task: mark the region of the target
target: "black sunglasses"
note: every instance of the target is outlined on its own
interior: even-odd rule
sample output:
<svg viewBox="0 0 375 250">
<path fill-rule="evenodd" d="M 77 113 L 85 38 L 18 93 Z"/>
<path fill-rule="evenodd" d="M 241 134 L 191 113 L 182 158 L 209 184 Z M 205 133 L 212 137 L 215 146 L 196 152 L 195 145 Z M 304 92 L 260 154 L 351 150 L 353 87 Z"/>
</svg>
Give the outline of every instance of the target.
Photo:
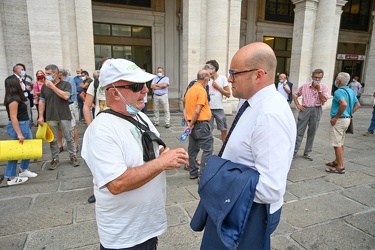
<svg viewBox="0 0 375 250">
<path fill-rule="evenodd" d="M 119 86 L 115 86 L 107 88 L 107 90 L 111 89 L 112 88 L 123 88 L 132 90 L 132 92 L 139 92 L 144 88 L 145 84 L 146 83 L 137 83 L 135 84 L 129 85 Z"/>
</svg>

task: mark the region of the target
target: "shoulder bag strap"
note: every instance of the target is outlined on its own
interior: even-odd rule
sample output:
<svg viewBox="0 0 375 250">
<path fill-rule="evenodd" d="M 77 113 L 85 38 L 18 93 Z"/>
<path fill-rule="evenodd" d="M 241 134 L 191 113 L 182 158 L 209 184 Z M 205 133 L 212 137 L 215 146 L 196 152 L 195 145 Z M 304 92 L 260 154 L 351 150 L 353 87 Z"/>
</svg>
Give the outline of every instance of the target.
<svg viewBox="0 0 375 250">
<path fill-rule="evenodd" d="M 136 120 L 132 118 L 122 114 L 114 111 L 110 109 L 107 109 L 102 111 L 98 114 L 103 113 L 108 113 L 117 116 L 126 120 L 130 122 L 134 125 L 139 129 L 145 131 L 150 131 L 150 130 L 147 123 L 138 115 L 137 114 L 137 118 L 139 118 L 146 124 L 143 124 Z"/>
</svg>

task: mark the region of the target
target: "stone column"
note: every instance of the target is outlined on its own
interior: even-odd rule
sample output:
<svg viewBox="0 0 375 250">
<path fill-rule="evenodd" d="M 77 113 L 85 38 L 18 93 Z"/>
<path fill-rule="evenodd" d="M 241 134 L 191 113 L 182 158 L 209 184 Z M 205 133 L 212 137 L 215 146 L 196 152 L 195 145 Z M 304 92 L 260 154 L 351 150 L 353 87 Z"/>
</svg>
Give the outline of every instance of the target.
<svg viewBox="0 0 375 250">
<path fill-rule="evenodd" d="M 364 79 L 365 85 L 364 92 L 361 96 L 360 100 L 362 105 L 373 105 L 374 98 L 372 96 L 375 91 L 375 80 L 374 82 L 375 76 L 375 23 L 375 11 L 372 12 L 373 22 L 370 43 L 367 54 L 366 59 L 366 66 L 364 74 Z"/>
<path fill-rule="evenodd" d="M 290 79 L 294 84 L 296 89 L 306 82 L 311 80 L 311 67 L 312 69 L 311 61 L 313 53 L 313 42 L 315 35 L 315 25 L 317 8 L 318 0 L 291 0 L 295 5 L 295 14 L 293 32 L 293 38 L 292 51 L 290 71 Z"/>
<path fill-rule="evenodd" d="M 328 85 L 329 89 L 331 89 L 334 75 L 334 68 L 336 60 L 336 53 L 337 49 L 338 37 L 340 26 L 340 21 L 342 10 L 342 8 L 347 1 L 343 1 L 321 0 L 319 2 L 316 18 L 315 30 L 314 34 L 313 49 L 311 67 L 311 71 L 315 69 L 319 68 L 323 69 L 325 73 L 322 81 Z"/>
<path fill-rule="evenodd" d="M 6 52 L 4 37 L 3 32 L 3 19 L 2 17 L 4 16 L 5 10 L 2 5 L 4 4 L 0 2 L 0 79 L 4 79 L 8 76 L 12 69 L 8 69 L 9 67 L 7 63 L 7 59 Z M 3 85 L 4 80 L 2 80 L 2 84 L 0 84 L 0 100 L 4 100 L 5 90 L 4 83 Z M 0 116 L 1 119 L 7 120 L 6 112 L 4 112 L 5 108 L 0 107 Z M 0 101 L 0 106 L 3 104 Z"/>
<path fill-rule="evenodd" d="M 200 54 L 201 56 L 201 39 L 202 27 L 206 27 L 205 21 L 202 17 L 202 9 L 200 0 L 183 0 L 183 35 L 182 62 L 182 85 L 182 89 L 186 88 L 186 87 L 191 80 L 195 78 L 200 64 L 202 64 Z M 180 93 L 183 98 L 184 90 Z"/>
</svg>

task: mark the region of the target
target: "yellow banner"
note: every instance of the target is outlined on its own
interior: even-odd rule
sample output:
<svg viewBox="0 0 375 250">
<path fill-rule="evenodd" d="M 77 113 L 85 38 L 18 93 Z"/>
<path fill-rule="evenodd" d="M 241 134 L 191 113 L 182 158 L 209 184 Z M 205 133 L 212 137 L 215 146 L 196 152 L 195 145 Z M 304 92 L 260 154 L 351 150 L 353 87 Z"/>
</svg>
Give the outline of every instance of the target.
<svg viewBox="0 0 375 250">
<path fill-rule="evenodd" d="M 17 140 L 10 140 L 0 141 L 0 161 L 18 160 L 29 159 L 37 159 L 42 157 L 42 140 L 40 139 L 34 139 L 30 140 L 24 140 L 24 143 L 22 144 Z"/>
</svg>

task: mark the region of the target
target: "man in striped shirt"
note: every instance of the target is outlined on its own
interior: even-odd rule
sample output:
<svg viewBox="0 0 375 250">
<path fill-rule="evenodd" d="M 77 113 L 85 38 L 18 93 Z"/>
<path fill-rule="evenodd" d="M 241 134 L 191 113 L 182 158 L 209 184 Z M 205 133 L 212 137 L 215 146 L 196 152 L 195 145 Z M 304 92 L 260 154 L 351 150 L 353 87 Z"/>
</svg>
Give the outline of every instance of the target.
<svg viewBox="0 0 375 250">
<path fill-rule="evenodd" d="M 294 153 L 294 157 L 296 155 L 301 145 L 304 134 L 307 126 L 308 126 L 306 145 L 304 151 L 303 157 L 311 161 L 314 159 L 311 156 L 312 148 L 315 135 L 318 128 L 320 119 L 322 114 L 322 107 L 328 98 L 328 86 L 321 82 L 325 72 L 321 69 L 315 69 L 312 73 L 312 81 L 304 84 L 294 93 L 293 98 L 296 106 L 299 111 L 297 127 L 297 135 Z M 298 97 L 302 96 L 302 105 L 298 102 Z"/>
</svg>

